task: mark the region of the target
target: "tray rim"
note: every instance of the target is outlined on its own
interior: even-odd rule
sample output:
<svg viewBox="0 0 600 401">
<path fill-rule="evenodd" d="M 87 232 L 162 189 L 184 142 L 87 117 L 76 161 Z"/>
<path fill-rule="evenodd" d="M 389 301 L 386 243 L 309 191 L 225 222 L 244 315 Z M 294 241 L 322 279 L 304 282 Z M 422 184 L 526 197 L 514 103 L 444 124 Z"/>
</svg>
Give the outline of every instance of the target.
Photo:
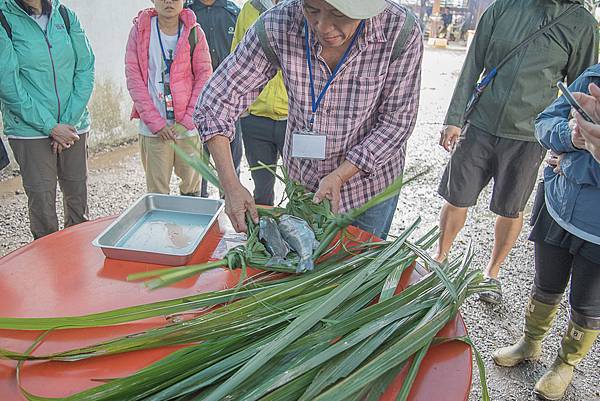
<svg viewBox="0 0 600 401">
<path fill-rule="evenodd" d="M 166 253 L 157 251 L 153 251 L 113 246 L 108 246 L 100 244 L 99 240 L 117 225 L 119 224 L 124 217 L 140 203 L 150 197 L 177 198 L 181 197 L 181 195 L 170 195 L 154 193 L 146 193 L 135 201 L 128 207 L 107 227 L 92 241 L 92 245 L 102 250 L 121 251 L 133 252 L 158 255 L 172 257 L 188 257 L 194 254 L 203 238 L 206 233 L 213 225 L 223 211 L 225 204 L 224 200 L 220 199 L 204 198 L 196 198 L 199 199 L 203 199 L 218 203 L 219 205 L 216 212 L 209 221 L 201 236 L 199 236 L 195 242 L 191 253 Z"/>
</svg>

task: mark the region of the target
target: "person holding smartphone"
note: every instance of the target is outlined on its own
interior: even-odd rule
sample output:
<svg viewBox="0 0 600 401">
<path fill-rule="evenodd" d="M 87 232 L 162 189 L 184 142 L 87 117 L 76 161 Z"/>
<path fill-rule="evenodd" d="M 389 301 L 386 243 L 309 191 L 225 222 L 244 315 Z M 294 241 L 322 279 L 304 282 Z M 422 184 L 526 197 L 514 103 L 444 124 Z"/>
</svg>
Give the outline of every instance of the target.
<svg viewBox="0 0 600 401">
<path fill-rule="evenodd" d="M 576 122 L 572 116 L 572 107 L 565 96 L 561 96 L 539 116 L 536 122 L 536 137 L 542 146 L 553 153 L 544 172 L 544 183 L 538 192 L 532 215 L 533 228 L 530 237 L 535 246 L 535 277 L 529 304 L 526 310 L 524 334 L 514 345 L 493 352 L 493 360 L 500 366 L 514 366 L 523 361 L 539 359 L 542 340 L 551 327 L 565 290 L 570 280 L 570 321 L 555 362 L 535 386 L 535 393 L 548 400 L 557 400 L 563 397 L 572 379 L 575 367 L 591 349 L 600 332 L 600 214 L 597 210 L 600 200 L 600 164 L 586 148 L 586 139 L 581 137 L 581 124 L 585 123 L 586 128 L 593 125 L 579 118 Z M 575 95 L 592 117 L 600 117 L 598 104 L 596 99 L 600 99 L 600 89 L 594 84 L 600 84 L 600 63 L 588 69 L 568 88 L 574 92 L 586 92 L 590 86 L 595 97 Z"/>
</svg>

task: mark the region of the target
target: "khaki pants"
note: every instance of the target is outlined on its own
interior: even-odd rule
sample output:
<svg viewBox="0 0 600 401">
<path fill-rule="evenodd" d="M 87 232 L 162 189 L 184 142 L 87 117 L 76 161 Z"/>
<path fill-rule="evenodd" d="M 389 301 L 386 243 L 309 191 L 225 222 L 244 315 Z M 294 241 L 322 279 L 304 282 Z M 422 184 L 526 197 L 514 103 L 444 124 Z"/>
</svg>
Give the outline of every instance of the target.
<svg viewBox="0 0 600 401">
<path fill-rule="evenodd" d="M 87 149 L 86 144 L 87 134 L 82 134 L 79 141 L 70 148 L 57 155 L 52 152 L 51 139 L 10 139 L 9 142 L 19 166 L 24 188 L 28 198 L 28 205 L 31 231 L 35 240 L 59 230 L 56 209 L 56 189 L 57 179 L 63 193 L 64 211 L 64 226 L 68 227 L 88 220 L 87 192 Z"/>
<path fill-rule="evenodd" d="M 175 153 L 172 145 L 175 144 L 185 152 L 190 155 L 196 155 L 200 145 L 200 141 L 199 136 L 173 141 L 164 141 L 157 137 L 157 138 L 140 135 L 139 139 L 142 163 L 146 174 L 147 191 L 151 193 L 170 194 L 170 189 L 169 185 L 173 169 L 181 181 L 179 188 L 182 195 L 198 196 L 200 188 L 200 175 L 194 169 Z"/>
</svg>

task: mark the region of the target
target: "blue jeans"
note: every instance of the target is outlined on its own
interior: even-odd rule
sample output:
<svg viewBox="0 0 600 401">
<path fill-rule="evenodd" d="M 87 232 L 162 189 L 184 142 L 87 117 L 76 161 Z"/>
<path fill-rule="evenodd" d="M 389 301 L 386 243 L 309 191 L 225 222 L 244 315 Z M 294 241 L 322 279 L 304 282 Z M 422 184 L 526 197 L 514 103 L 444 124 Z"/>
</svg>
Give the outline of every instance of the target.
<svg viewBox="0 0 600 401">
<path fill-rule="evenodd" d="M 353 222 L 353 225 L 384 240 L 387 238 L 400 196 L 398 195 L 370 209 Z"/>
</svg>

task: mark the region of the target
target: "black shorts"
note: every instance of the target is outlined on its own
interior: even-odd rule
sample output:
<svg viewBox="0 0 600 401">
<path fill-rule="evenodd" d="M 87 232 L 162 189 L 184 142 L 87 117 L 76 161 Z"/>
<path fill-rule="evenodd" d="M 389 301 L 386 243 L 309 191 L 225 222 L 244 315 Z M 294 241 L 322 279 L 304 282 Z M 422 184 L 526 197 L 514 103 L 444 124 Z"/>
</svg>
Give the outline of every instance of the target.
<svg viewBox="0 0 600 401">
<path fill-rule="evenodd" d="M 475 127 L 471 126 L 465 129 L 455 150 L 444 172 L 438 191 L 441 196 L 452 205 L 456 207 L 469 207 L 474 206 L 480 193 L 493 178 L 494 182 L 490 210 L 497 215 L 509 218 L 516 218 L 523 211 L 534 188 L 537 179 L 539 168 L 547 152 L 538 142 L 528 142 L 497 137 Z"/>
</svg>

